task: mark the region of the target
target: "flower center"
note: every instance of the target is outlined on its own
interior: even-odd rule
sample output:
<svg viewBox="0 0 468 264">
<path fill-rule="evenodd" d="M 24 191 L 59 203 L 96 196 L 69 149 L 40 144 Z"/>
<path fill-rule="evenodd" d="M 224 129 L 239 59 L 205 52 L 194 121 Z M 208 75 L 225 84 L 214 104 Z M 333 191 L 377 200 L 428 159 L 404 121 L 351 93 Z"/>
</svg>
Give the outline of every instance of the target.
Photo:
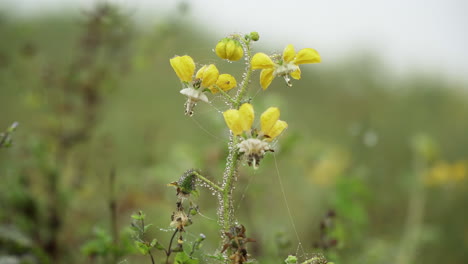
<svg viewBox="0 0 468 264">
<path fill-rule="evenodd" d="M 292 72 L 296 71 L 299 67 L 293 63 L 291 62 L 289 63 L 283 64 L 278 66 L 275 70 L 273 74 L 276 76 L 283 76 L 287 75 Z"/>
<path fill-rule="evenodd" d="M 259 139 L 255 138 L 250 138 L 245 140 L 238 144 L 239 152 L 244 154 L 247 158 L 248 165 L 250 166 L 254 165 L 253 166 L 255 170 L 259 164 L 260 160 L 264 157 L 266 151 L 272 151 L 268 143 Z"/>
</svg>

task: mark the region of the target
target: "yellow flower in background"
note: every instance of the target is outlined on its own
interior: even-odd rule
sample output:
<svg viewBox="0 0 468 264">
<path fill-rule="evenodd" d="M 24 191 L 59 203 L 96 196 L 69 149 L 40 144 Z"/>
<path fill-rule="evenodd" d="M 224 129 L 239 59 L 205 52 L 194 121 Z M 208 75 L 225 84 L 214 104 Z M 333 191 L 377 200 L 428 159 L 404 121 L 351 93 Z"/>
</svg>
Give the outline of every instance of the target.
<svg viewBox="0 0 468 264">
<path fill-rule="evenodd" d="M 192 77 L 194 73 L 195 69 L 195 64 L 193 60 L 190 56 L 187 55 L 183 56 L 177 56 L 169 60 L 172 67 L 181 81 L 185 82 L 189 82 L 192 81 Z"/>
<path fill-rule="evenodd" d="M 350 155 L 348 151 L 344 149 L 336 148 L 329 148 L 322 153 L 316 158 L 312 161 L 308 161 L 308 164 L 312 164 L 311 165 L 308 170 L 308 177 L 311 183 L 315 185 L 329 186 L 335 184 L 339 177 L 343 176 L 343 174 L 350 165 Z"/>
<path fill-rule="evenodd" d="M 242 46 L 239 41 L 231 38 L 225 38 L 218 42 L 216 46 L 215 51 L 218 57 L 232 61 L 236 61 L 242 58 L 243 54 L 243 50 Z"/>
<path fill-rule="evenodd" d="M 264 53 L 258 53 L 254 55 L 251 61 L 252 70 L 262 69 L 260 76 L 260 84 L 264 90 L 268 88 L 275 76 L 282 76 L 286 81 L 288 86 L 292 86 L 289 77 L 299 80 L 301 77 L 301 72 L 298 65 L 303 64 L 318 63 L 322 61 L 317 51 L 311 48 L 303 49 L 296 53 L 293 45 L 289 44 L 284 50 L 281 58 L 274 60 Z"/>
<path fill-rule="evenodd" d="M 232 89 L 237 86 L 237 82 L 235 78 L 232 75 L 228 74 L 221 74 L 216 82 L 216 86 L 223 90 L 224 91 L 228 91 Z M 218 88 L 211 86 L 209 88 L 212 93 L 215 94 L 219 92 Z"/>
<path fill-rule="evenodd" d="M 464 180 L 468 175 L 468 167 L 467 162 L 463 161 L 459 161 L 452 164 L 445 161 L 439 161 L 433 166 L 429 169 L 425 176 L 425 184 L 432 186 L 437 186 L 454 183 L 457 183 Z"/>
</svg>

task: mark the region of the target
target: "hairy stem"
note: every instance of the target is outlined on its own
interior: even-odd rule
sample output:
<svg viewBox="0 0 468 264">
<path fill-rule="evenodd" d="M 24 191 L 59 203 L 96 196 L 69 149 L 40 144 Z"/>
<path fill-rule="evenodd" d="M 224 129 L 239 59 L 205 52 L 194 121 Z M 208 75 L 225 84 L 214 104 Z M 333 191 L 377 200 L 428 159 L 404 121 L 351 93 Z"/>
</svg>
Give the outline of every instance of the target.
<svg viewBox="0 0 468 264">
<path fill-rule="evenodd" d="M 252 74 L 251 59 L 251 55 L 250 42 L 248 41 L 242 40 L 243 44 L 243 47 L 246 55 L 245 59 L 247 63 L 247 66 L 246 66 L 244 78 L 241 84 L 241 87 L 236 96 L 234 105 L 233 107 L 237 109 L 238 107 L 239 109 L 240 104 L 248 89 L 247 89 L 250 82 L 251 74 Z"/>
<path fill-rule="evenodd" d="M 222 94 L 223 94 L 223 95 L 232 105 L 235 104 L 236 104 L 236 102 L 226 91 L 222 90 L 219 86 L 215 85 L 214 87 Z"/>
<path fill-rule="evenodd" d="M 228 160 L 224 175 L 225 181 L 223 187 L 224 188 L 222 193 L 223 205 L 222 203 L 223 208 L 224 232 L 228 232 L 233 222 L 232 216 L 230 213 L 232 210 L 232 198 L 233 182 L 235 178 L 237 171 L 237 163 L 239 155 L 237 149 L 237 136 L 231 135 L 229 146 L 229 151 Z"/>
<path fill-rule="evenodd" d="M 222 203 L 221 206 L 223 211 L 221 216 L 223 225 L 224 232 L 229 232 L 230 227 L 233 225 L 234 221 L 233 216 L 231 213 L 233 211 L 232 198 L 232 194 L 235 180 L 238 168 L 238 163 L 239 155 L 237 147 L 238 142 L 238 138 L 232 134 L 231 134 L 228 146 L 229 150 L 226 167 L 224 172 L 223 179 Z M 237 93 L 232 106 L 234 109 L 238 109 L 247 91 L 252 72 L 251 63 L 250 64 L 251 58 L 250 42 L 243 39 L 241 39 L 246 57 L 245 56 L 246 64 L 245 73 L 244 73 L 240 88 Z"/>
<path fill-rule="evenodd" d="M 199 173 L 195 171 L 194 173 L 193 171 L 193 175 L 194 175 L 199 179 L 203 181 L 216 190 L 220 192 L 223 192 L 223 189 L 219 186 L 213 182 L 203 176 Z"/>
</svg>

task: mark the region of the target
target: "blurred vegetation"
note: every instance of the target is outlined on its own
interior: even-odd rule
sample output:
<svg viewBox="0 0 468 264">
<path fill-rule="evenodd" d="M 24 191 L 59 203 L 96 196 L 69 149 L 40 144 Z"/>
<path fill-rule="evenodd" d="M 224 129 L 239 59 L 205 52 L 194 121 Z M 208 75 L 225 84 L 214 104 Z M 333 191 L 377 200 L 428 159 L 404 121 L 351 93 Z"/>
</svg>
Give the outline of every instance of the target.
<svg viewBox="0 0 468 264">
<path fill-rule="evenodd" d="M 202 63 L 215 62 L 215 54 L 209 51 L 222 36 L 213 36 L 182 17 L 190 10 L 186 5 L 168 16 L 160 16 L 152 24 L 136 25 L 131 13 L 106 4 L 80 13 L 52 14 L 35 17 L 18 18 L 4 10 L 0 12 L 0 130 L 6 135 L 11 124 L 17 121 L 20 125 L 9 137 L 15 139 L 9 148 L 0 148 L 0 263 L 149 263 L 148 259 L 136 256 L 136 249 L 130 240 L 130 215 L 142 209 L 153 226 L 147 232 L 167 242 L 172 234 L 169 225 L 174 203 L 174 191 L 165 185 L 179 178 L 187 168 L 197 168 L 213 179 L 219 179 L 224 165 L 227 130 L 220 114 L 209 105 L 199 105 L 193 119 L 183 115 L 184 98 L 179 93 L 179 82 L 168 63 L 171 56 L 189 54 Z M 258 109 L 277 104 L 282 110 L 282 116 L 290 125 L 274 155 L 267 156 L 258 172 L 244 166 L 239 177 L 238 216 L 256 242 L 249 244 L 250 253 L 262 263 L 282 263 L 288 254 L 302 253 L 292 227 L 277 176 L 276 163 L 284 184 L 284 189 L 305 253 L 322 252 L 336 263 L 464 263 L 468 250 L 467 205 L 468 141 L 468 103 L 467 86 L 458 86 L 437 76 L 414 75 L 395 80 L 374 56 L 359 54 L 348 61 L 330 62 L 303 68 L 303 79 L 289 88 L 277 79 L 259 102 Z M 208 190 L 200 190 L 199 205 L 202 214 L 186 233 L 195 242 L 201 232 L 207 236 L 202 249 L 210 254 L 220 245 L 216 217 L 216 201 Z M 236 71 L 235 65 L 226 62 L 219 65 L 223 72 Z M 213 103 L 221 110 L 226 110 L 221 98 L 216 98 Z M 258 84 L 254 84 L 251 97 L 263 92 Z"/>
</svg>

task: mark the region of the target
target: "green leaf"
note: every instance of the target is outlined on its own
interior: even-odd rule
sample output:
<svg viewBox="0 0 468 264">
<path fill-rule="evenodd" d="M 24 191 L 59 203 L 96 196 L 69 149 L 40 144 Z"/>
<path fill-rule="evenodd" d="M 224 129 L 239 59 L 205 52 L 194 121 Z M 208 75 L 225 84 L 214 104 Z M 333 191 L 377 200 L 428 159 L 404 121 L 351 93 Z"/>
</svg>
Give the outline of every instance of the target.
<svg viewBox="0 0 468 264">
<path fill-rule="evenodd" d="M 174 264 L 198 264 L 199 262 L 199 260 L 197 259 L 193 259 L 188 256 L 185 252 L 180 252 L 178 253 L 177 253 L 174 260 Z"/>
<path fill-rule="evenodd" d="M 212 259 L 214 259 L 220 261 L 224 261 L 225 259 L 223 255 L 221 254 L 217 254 L 219 255 L 204 255 Z"/>
<path fill-rule="evenodd" d="M 136 214 L 132 214 L 131 217 L 132 218 L 136 220 L 141 220 L 142 218 L 140 215 Z"/>
<path fill-rule="evenodd" d="M 164 246 L 160 243 L 158 242 L 156 242 L 155 248 L 159 250 L 165 250 Z"/>
<path fill-rule="evenodd" d="M 140 252 L 141 254 L 146 255 L 147 255 L 150 249 L 150 247 L 149 247 L 144 243 L 137 241 L 135 241 L 135 244 L 137 248 Z"/>
<path fill-rule="evenodd" d="M 158 242 L 157 239 L 153 239 L 151 243 L 150 244 L 151 247 L 154 247 L 157 243 Z"/>
<path fill-rule="evenodd" d="M 154 224 L 149 224 L 144 227 L 144 231 L 145 233 L 148 229 L 148 228 L 152 226 Z"/>
</svg>

